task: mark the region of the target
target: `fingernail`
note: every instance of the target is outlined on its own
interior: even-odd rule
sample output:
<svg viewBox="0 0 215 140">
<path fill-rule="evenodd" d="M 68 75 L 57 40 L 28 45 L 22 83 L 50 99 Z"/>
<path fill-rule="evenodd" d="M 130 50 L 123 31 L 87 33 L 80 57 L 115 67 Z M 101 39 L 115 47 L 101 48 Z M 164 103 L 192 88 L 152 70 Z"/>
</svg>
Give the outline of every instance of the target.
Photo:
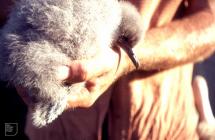
<svg viewBox="0 0 215 140">
<path fill-rule="evenodd" d="M 64 80 L 68 78 L 69 76 L 69 72 L 70 70 L 68 66 L 59 66 L 56 71 L 56 78 L 60 80 Z"/>
</svg>

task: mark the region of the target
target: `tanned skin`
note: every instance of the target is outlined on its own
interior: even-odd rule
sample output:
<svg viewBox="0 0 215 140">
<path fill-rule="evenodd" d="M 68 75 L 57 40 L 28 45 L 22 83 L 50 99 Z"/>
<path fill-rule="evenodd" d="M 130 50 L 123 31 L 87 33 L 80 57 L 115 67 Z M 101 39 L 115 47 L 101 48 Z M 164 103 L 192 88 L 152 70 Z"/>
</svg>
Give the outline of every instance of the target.
<svg viewBox="0 0 215 140">
<path fill-rule="evenodd" d="M 213 0 L 190 0 L 186 1 L 186 10 L 182 14 L 182 18 L 172 21 L 174 14 L 182 2 L 181 0 L 163 1 L 131 0 L 138 8 L 142 15 L 144 27 L 146 31 L 144 39 L 134 48 L 134 52 L 139 60 L 141 72 L 137 72 L 131 76 L 121 78 L 114 86 L 111 95 L 108 92 L 102 93 L 108 88 L 121 76 L 135 70 L 135 68 L 126 53 L 121 49 L 116 52 L 112 50 L 107 51 L 107 54 L 90 60 L 76 61 L 68 68 L 61 69 L 59 75 L 59 79 L 73 81 L 73 82 L 88 81 L 88 85 L 86 85 L 87 92 L 78 97 L 71 97 L 70 103 L 71 107 L 88 107 L 92 106 L 101 111 L 100 114 L 93 114 L 92 118 L 97 116 L 101 122 L 98 123 L 100 127 L 105 113 L 106 112 L 110 96 L 112 95 L 111 106 L 116 110 L 110 109 L 112 119 L 116 119 L 113 115 L 119 115 L 117 120 L 110 122 L 110 127 L 109 136 L 112 140 L 121 138 L 130 139 L 139 139 L 147 137 L 151 139 L 153 132 L 151 129 L 147 130 L 150 124 L 154 124 L 153 119 L 153 112 L 152 115 L 141 116 L 139 112 L 146 111 L 143 102 L 149 99 L 155 102 L 163 86 L 166 78 L 170 78 L 170 82 L 166 82 L 174 89 L 178 90 L 177 94 L 178 96 L 173 98 L 185 100 L 188 98 L 187 104 L 190 108 L 189 112 L 193 113 L 194 120 L 196 120 L 194 124 L 183 128 L 185 131 L 195 133 L 197 131 L 198 119 L 198 114 L 195 107 L 193 96 L 191 89 L 192 64 L 184 65 L 184 64 L 196 62 L 204 59 L 213 54 L 215 47 L 215 29 L 214 4 Z M 189 77 L 179 82 L 184 84 L 172 86 L 171 84 L 175 79 L 171 79 L 172 75 L 177 77 L 179 70 L 182 77 Z M 144 131 L 137 125 L 144 117 L 149 118 L 143 126 L 145 127 Z M 138 93 L 138 90 L 134 90 L 136 86 L 141 83 L 144 92 L 149 94 Z M 110 61 L 104 64 L 107 55 Z M 162 138 L 164 136 L 154 134 L 153 136 Z M 179 133 L 185 138 L 188 134 Z M 193 139 L 199 139 L 194 133 Z M 169 106 L 179 106 L 170 103 Z M 88 129 L 83 126 L 82 131 Z M 171 135 L 167 138 L 173 138 L 174 135 Z M 100 101 L 106 106 L 101 106 Z M 183 96 L 185 92 L 190 94 Z M 20 92 L 20 94 L 25 94 L 25 92 Z M 146 100 L 137 100 L 141 98 Z M 159 132 L 163 132 L 161 128 Z M 123 134 L 121 130 L 125 130 Z M 156 105 L 156 102 L 151 105 Z M 131 107 L 134 110 L 130 111 Z M 79 125 L 82 126 L 82 121 Z M 170 129 L 173 130 L 175 126 Z M 98 132 L 100 135 L 100 128 Z M 118 120 L 119 122 L 114 125 Z M 119 112 L 113 112 L 117 110 Z M 156 9 L 158 10 L 156 14 Z M 92 67 L 92 65 L 97 67 Z M 19 88 L 19 90 L 24 90 Z"/>
</svg>

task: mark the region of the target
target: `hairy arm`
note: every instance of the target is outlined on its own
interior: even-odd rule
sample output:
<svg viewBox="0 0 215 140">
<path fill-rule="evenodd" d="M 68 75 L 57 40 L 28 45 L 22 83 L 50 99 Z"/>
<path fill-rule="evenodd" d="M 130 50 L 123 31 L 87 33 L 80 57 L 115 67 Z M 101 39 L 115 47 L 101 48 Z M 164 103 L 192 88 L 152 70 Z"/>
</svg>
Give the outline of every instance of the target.
<svg viewBox="0 0 215 140">
<path fill-rule="evenodd" d="M 148 71 L 151 70 L 161 70 L 166 69 L 190 62 L 195 62 L 203 59 L 207 57 L 214 52 L 215 48 L 215 13 L 213 9 L 214 5 L 214 2 L 206 1 L 191 0 L 189 6 L 187 10 L 187 16 L 179 20 L 173 21 L 163 26 L 149 29 L 144 39 L 136 46 L 135 45 L 134 51 L 140 61 L 140 69 Z M 124 68 L 124 72 L 126 73 L 134 70 L 133 64 L 129 63 L 129 67 L 126 72 Z M 125 56 L 123 61 L 125 61 L 121 64 L 131 62 Z"/>
</svg>

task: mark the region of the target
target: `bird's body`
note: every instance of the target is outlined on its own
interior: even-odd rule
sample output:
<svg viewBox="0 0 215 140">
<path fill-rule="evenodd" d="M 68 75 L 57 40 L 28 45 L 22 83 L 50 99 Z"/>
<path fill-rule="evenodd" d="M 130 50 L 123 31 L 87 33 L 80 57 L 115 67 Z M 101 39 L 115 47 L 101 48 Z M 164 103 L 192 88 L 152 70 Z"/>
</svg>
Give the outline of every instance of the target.
<svg viewBox="0 0 215 140">
<path fill-rule="evenodd" d="M 7 23 L 1 31 L 0 48 L 0 67 L 3 68 L 0 77 L 11 82 L 15 85 L 21 85 L 28 89 L 33 101 L 34 101 L 32 105 L 33 111 L 32 115 L 34 124 L 39 127 L 43 126 L 51 122 L 64 111 L 67 105 L 68 96 L 72 94 L 78 94 L 84 83 L 70 85 L 68 86 L 63 85 L 55 76 L 56 68 L 61 65 L 69 65 L 73 59 L 74 60 L 89 59 L 105 50 L 105 48 L 110 47 L 121 37 L 129 37 L 133 34 L 130 44 L 132 46 L 138 41 L 141 35 L 138 12 L 130 5 L 116 0 L 21 0 L 16 3 L 10 15 Z M 126 10 L 126 7 L 132 7 L 134 12 L 129 16 L 134 16 L 131 21 L 124 20 L 123 15 L 123 9 Z M 128 25 L 130 22 L 132 26 L 137 26 L 130 29 Z"/>
</svg>

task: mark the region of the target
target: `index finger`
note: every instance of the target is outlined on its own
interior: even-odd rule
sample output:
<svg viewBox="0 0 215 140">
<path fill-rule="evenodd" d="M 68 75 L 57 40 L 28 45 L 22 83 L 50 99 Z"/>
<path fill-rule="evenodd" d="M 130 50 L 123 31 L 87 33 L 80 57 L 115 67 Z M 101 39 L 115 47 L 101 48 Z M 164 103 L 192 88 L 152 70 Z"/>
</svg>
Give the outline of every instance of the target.
<svg viewBox="0 0 215 140">
<path fill-rule="evenodd" d="M 91 59 L 85 60 L 76 60 L 71 62 L 71 63 L 72 64 L 67 67 L 69 68 L 67 72 L 69 74 L 65 74 L 66 76 L 63 80 L 64 80 L 70 83 L 75 82 L 80 82 L 89 80 L 93 78 L 95 78 L 104 74 L 113 69 L 117 69 L 119 58 L 119 54 L 117 53 L 113 50 L 109 48 L 103 53 Z"/>
</svg>

